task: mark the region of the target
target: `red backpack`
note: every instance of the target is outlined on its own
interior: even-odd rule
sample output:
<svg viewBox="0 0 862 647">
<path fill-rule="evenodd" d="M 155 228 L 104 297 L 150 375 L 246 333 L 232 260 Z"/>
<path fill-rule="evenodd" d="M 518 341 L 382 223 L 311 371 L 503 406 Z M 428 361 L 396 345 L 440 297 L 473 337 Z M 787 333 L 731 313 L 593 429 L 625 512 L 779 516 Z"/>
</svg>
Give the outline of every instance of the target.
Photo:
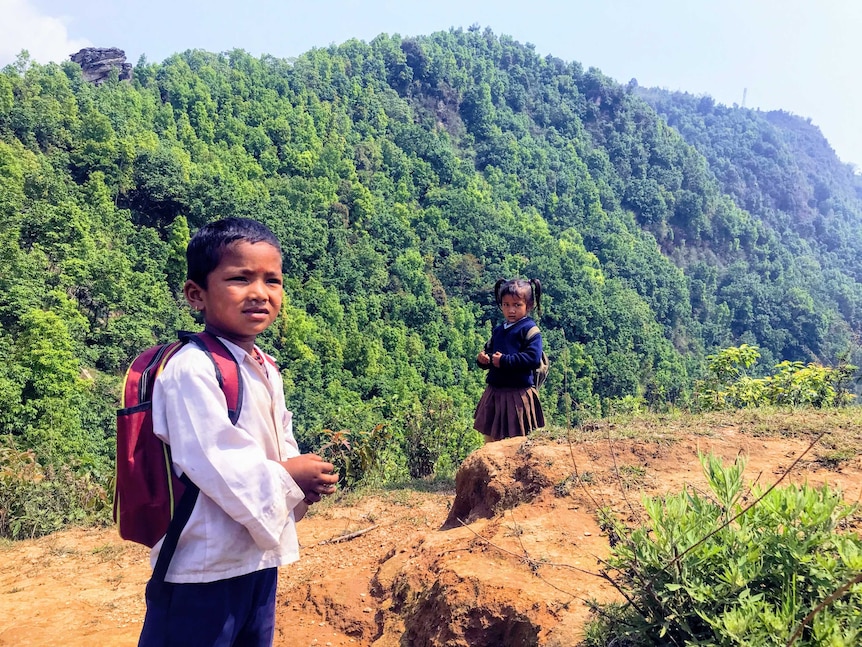
<svg viewBox="0 0 862 647">
<path fill-rule="evenodd" d="M 166 570 L 182 530 L 192 512 L 199 490 L 185 475 L 177 478 L 172 469 L 170 447 L 153 434 L 152 393 L 155 380 L 172 356 L 188 342 L 195 343 L 209 356 L 226 399 L 230 421 L 235 424 L 239 416 L 242 399 L 242 384 L 238 365 L 233 355 L 219 339 L 210 333 L 194 333 L 180 332 L 178 341 L 149 348 L 133 361 L 125 377 L 120 408 L 117 413 L 117 463 L 113 515 L 122 538 L 152 547 L 167 534 L 161 550 L 159 562 L 163 562 L 162 572 Z"/>
</svg>

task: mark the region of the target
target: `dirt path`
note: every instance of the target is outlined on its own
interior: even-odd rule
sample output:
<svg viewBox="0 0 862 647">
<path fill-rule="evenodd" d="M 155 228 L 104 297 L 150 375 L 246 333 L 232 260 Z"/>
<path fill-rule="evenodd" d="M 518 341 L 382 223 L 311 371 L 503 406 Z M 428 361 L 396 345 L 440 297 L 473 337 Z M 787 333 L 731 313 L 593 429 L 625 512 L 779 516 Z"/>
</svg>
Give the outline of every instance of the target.
<svg viewBox="0 0 862 647">
<path fill-rule="evenodd" d="M 72 529 L 34 540 L 0 543 L 0 646 L 19 647 L 33 646 L 102 647 L 136 645 L 145 609 L 142 593 L 150 574 L 147 548 L 121 540 L 113 528 L 101 529 Z M 280 634 L 275 643 L 282 646 L 307 645 L 355 646 L 365 644 L 332 627 L 325 619 L 332 614 L 314 596 L 316 591 L 324 596 L 327 582 L 336 583 L 340 589 L 353 591 L 353 607 L 368 608 L 368 625 L 374 624 L 373 602 L 368 591 L 370 579 L 383 556 L 404 537 L 437 526 L 444 520 L 454 492 L 430 494 L 400 492 L 389 495 L 375 495 L 349 505 L 331 506 L 298 524 L 303 557 L 299 563 L 281 570 L 279 593 Z M 340 536 L 367 530 L 353 540 L 332 542 Z"/>
<path fill-rule="evenodd" d="M 396 647 L 404 639 L 416 645 L 417 625 L 440 623 L 424 635 L 420 644 L 472 644 L 467 626 L 488 627 L 525 614 L 541 629 L 509 623 L 502 644 L 573 644 L 588 614 L 581 600 L 609 595 L 592 574 L 596 558 L 609 548 L 593 516 L 595 502 L 620 506 L 638 502 L 640 494 L 669 491 L 700 482 L 697 450 L 712 450 L 729 459 L 741 452 L 750 459 L 745 478 L 771 484 L 807 447 L 806 440 L 744 436 L 731 427 L 713 429 L 708 436 L 690 435 L 668 442 L 581 443 L 573 448 L 561 442 L 526 449 L 516 443 L 498 443 L 481 450 L 491 471 L 521 473 L 527 463 L 537 470 L 523 487 L 535 490 L 500 515 L 483 516 L 474 504 L 468 526 L 443 529 L 456 492 L 428 493 L 396 491 L 349 498 L 320 507 L 299 525 L 302 559 L 280 573 L 277 646 Z M 122 646 L 135 645 L 144 613 L 143 592 L 149 573 L 146 549 L 120 540 L 114 529 L 73 529 L 39 539 L 0 544 L 0 646 Z M 862 489 L 862 459 L 858 456 L 836 468 L 812 452 L 786 480 L 836 483 L 850 500 L 858 500 Z M 574 462 L 581 481 L 590 483 L 588 498 L 564 490 Z M 581 570 L 545 568 L 530 570 L 523 557 L 527 553 L 551 565 L 562 561 Z M 445 587 L 445 597 L 423 599 L 427 590 Z M 511 600 L 529 602 L 534 611 L 519 611 Z M 488 614 L 475 613 L 483 604 Z M 486 480 L 503 478 L 493 473 Z"/>
</svg>

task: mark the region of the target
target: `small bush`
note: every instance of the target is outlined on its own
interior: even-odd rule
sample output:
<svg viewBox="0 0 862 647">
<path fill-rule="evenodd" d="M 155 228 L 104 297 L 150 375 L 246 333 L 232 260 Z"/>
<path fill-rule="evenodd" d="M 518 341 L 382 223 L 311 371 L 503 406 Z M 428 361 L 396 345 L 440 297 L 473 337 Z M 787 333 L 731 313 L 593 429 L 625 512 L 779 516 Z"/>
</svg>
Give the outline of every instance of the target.
<svg viewBox="0 0 862 647">
<path fill-rule="evenodd" d="M 636 647 L 648 645 L 717 645 L 784 646 L 807 615 L 839 588 L 862 572 L 862 541 L 856 534 L 839 532 L 840 526 L 854 510 L 828 487 L 790 486 L 772 489 L 754 506 L 744 510 L 743 460 L 725 467 L 717 458 L 700 457 L 713 496 L 690 492 L 644 501 L 649 522 L 639 528 L 626 528 L 614 520 L 616 537 L 624 538 L 615 545 L 606 575 L 612 579 L 629 603 L 597 607 L 598 617 L 587 630 L 587 644 Z M 862 584 L 857 584 L 818 611 L 795 642 L 797 646 L 822 645 L 849 646 L 862 644 Z M 763 493 L 756 488 L 751 491 L 756 501 Z"/>
<path fill-rule="evenodd" d="M 69 525 L 80 524 L 109 523 L 110 519 L 110 502 L 104 488 L 93 481 L 89 475 L 77 475 L 67 466 L 53 467 L 40 465 L 33 452 L 18 449 L 10 437 L 0 438 L 0 537 L 12 539 L 30 538 L 45 535 Z"/>
<path fill-rule="evenodd" d="M 784 361 L 776 365 L 772 375 L 761 378 L 752 378 L 747 373 L 761 355 L 756 347 L 743 344 L 738 347 L 730 347 L 708 357 L 709 376 L 695 385 L 692 409 L 701 412 L 769 406 L 781 406 L 826 408 L 846 406 L 855 398 L 848 388 L 857 366 L 846 364 L 833 368 L 811 363 Z"/>
<path fill-rule="evenodd" d="M 316 451 L 325 459 L 332 462 L 340 478 L 340 482 L 343 487 L 352 488 L 358 485 L 368 474 L 380 469 L 386 455 L 386 448 L 392 437 L 388 425 L 379 423 L 370 430 L 361 430 L 354 432 L 347 430 L 333 431 L 325 428 L 321 433 L 329 440 Z"/>
<path fill-rule="evenodd" d="M 472 430 L 467 431 L 470 424 L 468 420 L 463 419 L 453 401 L 441 392 L 432 393 L 425 405 L 417 404 L 404 418 L 403 452 L 406 457 L 407 467 L 411 478 L 418 479 L 434 476 L 451 476 L 466 456 L 480 444 L 478 434 Z"/>
</svg>

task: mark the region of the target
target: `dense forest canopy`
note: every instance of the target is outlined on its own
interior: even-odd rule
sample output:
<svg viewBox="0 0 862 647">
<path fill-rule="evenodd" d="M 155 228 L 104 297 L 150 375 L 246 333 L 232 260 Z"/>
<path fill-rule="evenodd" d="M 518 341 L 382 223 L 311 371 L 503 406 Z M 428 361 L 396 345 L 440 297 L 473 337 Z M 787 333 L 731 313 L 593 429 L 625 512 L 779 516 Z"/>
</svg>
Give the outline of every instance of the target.
<svg viewBox="0 0 862 647">
<path fill-rule="evenodd" d="M 837 159 L 817 129 L 798 117 L 719 106 L 709 98 L 647 90 L 535 51 L 507 37 L 472 28 L 410 38 L 386 35 L 310 51 L 294 60 L 191 50 L 158 63 L 139 60 L 130 82 L 86 83 L 76 63 L 37 65 L 23 55 L 0 75 L 0 437 L 44 461 L 71 463 L 104 478 L 111 470 L 114 410 L 122 371 L 136 352 L 198 324 L 183 303 L 184 247 L 194 229 L 215 218 L 236 215 L 267 222 L 283 242 L 286 297 L 280 320 L 259 341 L 280 363 L 300 442 L 306 451 L 347 437 L 389 475 L 421 475 L 453 467 L 478 442 L 470 420 L 485 378 L 473 361 L 497 317 L 491 287 L 499 277 L 537 277 L 545 287 L 540 322 L 552 367 L 541 397 L 550 421 L 563 425 L 625 407 L 684 405 L 711 352 L 734 343 L 757 345 L 767 368 L 782 360 L 835 364 L 852 359 L 862 324 L 862 204 L 858 179 Z"/>
</svg>

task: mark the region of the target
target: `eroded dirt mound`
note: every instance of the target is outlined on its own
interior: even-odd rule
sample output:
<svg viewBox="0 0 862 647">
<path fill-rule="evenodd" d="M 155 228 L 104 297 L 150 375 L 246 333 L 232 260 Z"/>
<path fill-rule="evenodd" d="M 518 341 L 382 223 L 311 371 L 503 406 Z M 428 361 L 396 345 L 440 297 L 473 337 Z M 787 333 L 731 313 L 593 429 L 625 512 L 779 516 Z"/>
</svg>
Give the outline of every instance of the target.
<svg viewBox="0 0 862 647">
<path fill-rule="evenodd" d="M 456 477 L 456 496 L 443 528 L 450 528 L 472 522 L 481 518 L 489 518 L 525 503 L 530 503 L 556 482 L 560 481 L 572 471 L 570 466 L 560 462 L 557 447 L 537 445 L 532 439 L 511 439 L 488 445 L 465 460 Z"/>
<path fill-rule="evenodd" d="M 467 458 L 456 479 L 456 492 L 386 492 L 314 506 L 314 513 L 299 525 L 302 560 L 280 571 L 277 646 L 449 647 L 522 646 L 570 647 L 578 643 L 588 613 L 587 600 L 611 600 L 615 591 L 598 575 L 601 559 L 609 553 L 609 541 L 597 523 L 596 510 L 602 506 L 636 521 L 641 495 L 705 486 L 696 452 L 709 450 L 731 460 L 740 452 L 748 456 L 747 480 L 773 483 L 808 446 L 804 441 L 755 437 L 720 428 L 705 436 L 689 436 L 666 442 L 592 440 L 579 443 L 514 439 L 488 445 Z M 0 645 L 135 645 L 144 613 L 143 590 L 149 574 L 145 549 L 120 540 L 113 529 L 71 530 L 40 539 L 0 545 Z M 838 484 L 850 500 L 858 500 L 862 484 L 862 460 L 858 456 L 837 469 L 811 454 L 785 480 Z"/>
</svg>

